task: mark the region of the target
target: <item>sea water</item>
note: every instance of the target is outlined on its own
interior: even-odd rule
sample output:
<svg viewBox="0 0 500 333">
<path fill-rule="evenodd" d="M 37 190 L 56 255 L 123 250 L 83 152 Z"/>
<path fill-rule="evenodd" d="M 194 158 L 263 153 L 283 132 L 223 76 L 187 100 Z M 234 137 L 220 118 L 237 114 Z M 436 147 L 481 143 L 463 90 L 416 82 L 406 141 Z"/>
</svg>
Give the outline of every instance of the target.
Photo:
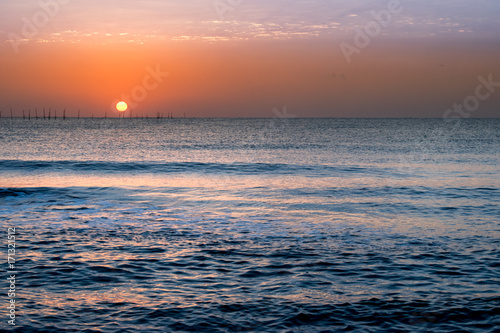
<svg viewBox="0 0 500 333">
<path fill-rule="evenodd" d="M 0 329 L 21 332 L 344 332 L 498 332 L 500 321 L 500 208 L 500 119 L 475 119 L 450 121 L 432 119 L 89 119 L 25 120 L 0 118 L 0 221 L 2 232 L 4 282 L 7 277 L 7 228 L 15 228 L 16 326 L 9 324 L 6 281 Z"/>
</svg>

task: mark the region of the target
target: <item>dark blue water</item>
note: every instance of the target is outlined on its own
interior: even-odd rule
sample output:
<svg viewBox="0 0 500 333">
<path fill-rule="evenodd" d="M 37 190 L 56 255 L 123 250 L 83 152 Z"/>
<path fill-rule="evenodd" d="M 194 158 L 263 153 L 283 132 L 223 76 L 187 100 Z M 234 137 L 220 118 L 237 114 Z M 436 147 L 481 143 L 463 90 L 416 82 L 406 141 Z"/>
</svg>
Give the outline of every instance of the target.
<svg viewBox="0 0 500 333">
<path fill-rule="evenodd" d="M 443 120 L 393 119 L 190 119 L 158 120 L 120 119 L 40 120 L 0 119 L 0 221 L 3 232 L 3 279 L 7 279 L 7 228 L 16 227 L 16 326 L 8 325 L 5 294 L 0 330 L 23 332 L 364 332 L 498 332 L 500 323 L 500 231 L 500 120 L 464 120 L 450 123 Z"/>
</svg>

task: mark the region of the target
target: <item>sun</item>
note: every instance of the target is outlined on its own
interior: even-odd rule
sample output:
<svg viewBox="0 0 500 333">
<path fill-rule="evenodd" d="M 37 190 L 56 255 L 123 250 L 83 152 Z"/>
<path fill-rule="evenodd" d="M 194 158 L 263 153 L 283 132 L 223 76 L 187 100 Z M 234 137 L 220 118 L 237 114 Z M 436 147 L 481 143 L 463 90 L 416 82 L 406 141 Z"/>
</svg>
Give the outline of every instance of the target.
<svg viewBox="0 0 500 333">
<path fill-rule="evenodd" d="M 123 112 L 127 110 L 128 108 L 128 106 L 126 102 L 122 101 L 121 101 L 117 103 L 116 106 L 117 111 Z"/>
</svg>

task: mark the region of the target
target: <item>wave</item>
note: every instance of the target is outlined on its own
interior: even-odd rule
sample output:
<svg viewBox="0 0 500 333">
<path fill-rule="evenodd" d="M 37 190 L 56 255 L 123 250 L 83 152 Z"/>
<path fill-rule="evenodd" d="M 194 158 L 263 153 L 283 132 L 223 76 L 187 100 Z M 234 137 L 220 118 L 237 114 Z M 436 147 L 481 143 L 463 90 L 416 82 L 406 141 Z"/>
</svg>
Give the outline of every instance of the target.
<svg viewBox="0 0 500 333">
<path fill-rule="evenodd" d="M 378 168 L 365 168 L 357 166 L 300 165 L 290 164 L 262 163 L 212 163 L 190 162 L 169 162 L 165 163 L 155 162 L 112 162 L 90 161 L 31 161 L 9 160 L 0 160 L 0 171 L 38 171 L 61 172 L 97 172 L 104 173 L 127 172 L 154 173 L 180 173 L 189 172 L 212 173 L 255 174 L 269 173 L 286 174 L 293 174 L 298 173 L 315 176 L 352 173 L 369 174 L 395 174 L 395 170 Z"/>
<path fill-rule="evenodd" d="M 5 197 L 20 197 L 39 194 L 60 194 L 63 189 L 43 187 L 35 187 L 31 188 L 27 187 L 29 188 L 0 188 L 0 198 Z"/>
<path fill-rule="evenodd" d="M 125 188 L 115 187 L 82 187 L 74 186 L 72 187 L 22 187 L 18 188 L 16 187 L 0 188 L 0 198 L 13 197 L 18 197 L 22 199 L 26 197 L 30 197 L 37 196 L 38 198 L 45 197 L 49 199 L 53 197 L 70 199 L 77 199 L 104 196 L 127 192 Z"/>
</svg>

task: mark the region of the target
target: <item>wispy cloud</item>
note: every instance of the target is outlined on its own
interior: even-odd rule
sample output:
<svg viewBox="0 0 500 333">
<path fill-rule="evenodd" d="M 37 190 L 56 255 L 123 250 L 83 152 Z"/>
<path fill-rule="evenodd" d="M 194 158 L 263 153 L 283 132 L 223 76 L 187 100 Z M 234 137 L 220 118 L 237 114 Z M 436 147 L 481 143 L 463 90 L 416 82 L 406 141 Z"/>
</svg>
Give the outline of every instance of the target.
<svg viewBox="0 0 500 333">
<path fill-rule="evenodd" d="M 370 11 L 382 10 L 387 7 L 388 0 L 265 0 L 245 1 L 229 12 L 221 20 L 215 11 L 211 0 L 194 0 L 189 2 L 177 0 L 149 0 L 145 1 L 121 0 L 112 0 L 106 1 L 88 0 L 84 2 L 70 1 L 41 31 L 35 40 L 42 41 L 78 41 L 83 39 L 101 41 L 135 41 L 139 42 L 151 39 L 178 39 L 221 40 L 259 38 L 289 38 L 346 34 L 370 20 Z M 437 2 L 429 0 L 400 0 L 405 10 L 383 33 L 387 36 L 404 36 L 409 37 L 436 36 L 449 34 L 494 35 L 500 31 L 500 2 L 495 0 L 449 0 Z M 6 41 L 8 32 L 17 33 L 22 29 L 24 17 L 30 19 L 40 8 L 38 1 L 32 0 L 0 1 L 0 41 Z"/>
</svg>

